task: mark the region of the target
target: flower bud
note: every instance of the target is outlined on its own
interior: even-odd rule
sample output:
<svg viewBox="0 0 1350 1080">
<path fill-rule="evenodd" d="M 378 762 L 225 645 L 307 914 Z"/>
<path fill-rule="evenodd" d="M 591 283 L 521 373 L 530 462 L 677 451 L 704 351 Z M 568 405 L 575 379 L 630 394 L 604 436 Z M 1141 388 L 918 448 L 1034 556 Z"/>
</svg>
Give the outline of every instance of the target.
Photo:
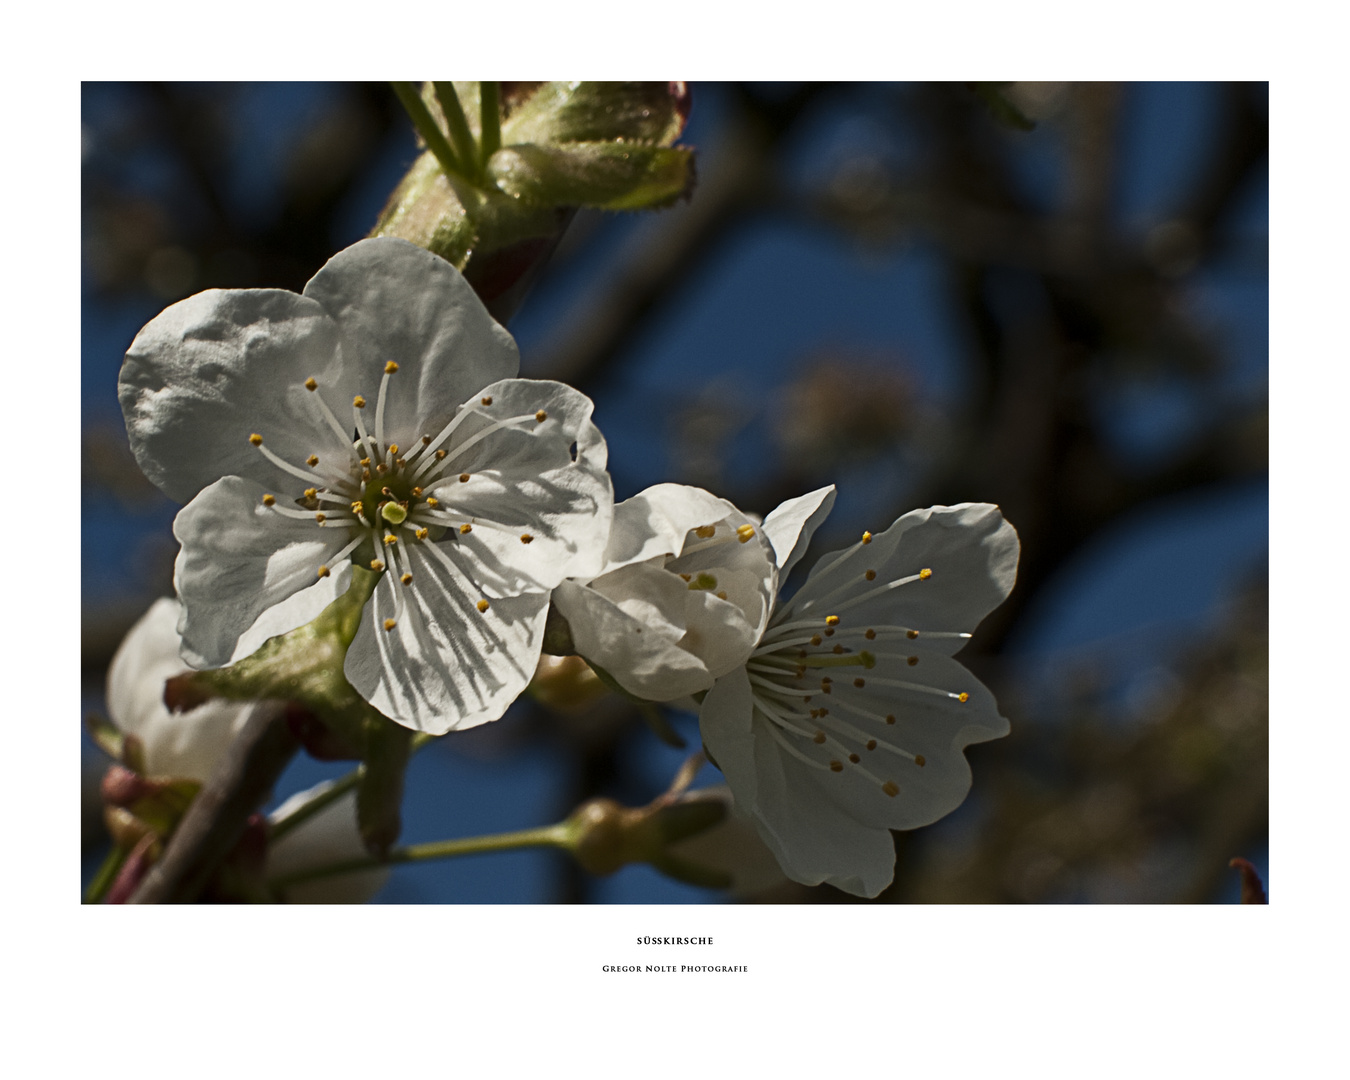
<svg viewBox="0 0 1350 1080">
<path fill-rule="evenodd" d="M 581 712 L 610 692 L 583 658 L 575 655 L 569 656 L 542 655 L 527 691 L 541 704 L 564 713 Z"/>
<path fill-rule="evenodd" d="M 605 875 L 611 873 L 632 860 L 629 850 L 629 832 L 635 811 L 629 810 L 611 799 L 599 798 L 588 801 L 577 809 L 567 822 L 576 831 L 571 850 L 578 863 L 591 874 Z"/>
</svg>

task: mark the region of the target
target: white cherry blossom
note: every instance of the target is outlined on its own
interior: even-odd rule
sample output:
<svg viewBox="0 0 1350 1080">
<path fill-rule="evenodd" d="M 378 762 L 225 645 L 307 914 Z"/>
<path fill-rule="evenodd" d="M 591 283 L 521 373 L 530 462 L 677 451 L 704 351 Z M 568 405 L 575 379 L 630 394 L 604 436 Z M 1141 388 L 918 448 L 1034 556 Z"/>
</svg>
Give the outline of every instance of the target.
<svg viewBox="0 0 1350 1080">
<path fill-rule="evenodd" d="M 185 671 L 177 629 L 181 605 L 175 599 L 158 599 L 130 630 L 116 652 L 108 672 L 106 694 L 109 717 L 120 731 L 140 739 L 149 776 L 191 779 L 205 784 L 246 722 L 258 711 L 279 712 L 283 705 L 276 702 L 239 703 L 213 699 L 185 713 L 172 714 L 163 703 L 164 681 Z M 367 854 L 357 826 L 355 796 L 352 791 L 322 809 L 268 846 L 267 875 L 279 877 L 320 865 L 356 858 Z M 388 879 L 390 869 L 383 867 L 316 880 L 288 890 L 287 900 L 305 903 L 363 903 L 375 895 Z M 277 819 L 323 793 L 331 784 L 326 782 L 291 797 L 272 816 Z"/>
<path fill-rule="evenodd" d="M 246 657 L 268 638 L 307 623 L 349 585 L 353 562 L 380 575 L 344 664 L 347 679 L 377 709 L 405 726 L 437 734 L 497 719 L 526 685 L 539 655 L 550 590 L 566 577 L 598 571 L 613 509 L 604 438 L 591 421 L 591 400 L 560 383 L 518 379 L 517 347 L 449 262 L 402 240 L 382 238 L 362 241 L 332 258 L 298 294 L 273 289 L 208 291 L 171 306 L 142 330 L 126 355 L 118 388 L 133 451 L 147 476 L 172 497 L 188 503 L 173 524 L 182 548 L 175 567 L 185 659 L 195 667 L 220 667 Z"/>
<path fill-rule="evenodd" d="M 891 829 L 911 829 L 935 822 L 963 802 L 972 781 L 963 748 L 1007 734 L 1008 726 L 989 691 L 953 658 L 980 621 L 1007 596 L 1015 581 L 1019 547 L 1016 533 L 993 504 L 966 504 L 910 511 L 889 527 L 819 561 L 795 596 L 778 606 L 750 660 L 719 679 L 701 703 L 700 728 L 705 745 L 733 790 L 738 811 L 750 817 L 790 878 L 811 885 L 827 882 L 853 894 L 874 897 L 890 883 L 895 869 Z M 799 499 L 793 513 L 764 522 L 783 573 L 795 563 L 833 502 L 833 489 Z"/>
<path fill-rule="evenodd" d="M 701 488 L 660 483 L 615 506 L 613 526 L 599 574 L 591 580 L 565 580 L 554 593 L 553 604 L 568 619 L 576 652 L 607 671 L 627 691 L 649 701 L 671 701 L 711 687 L 715 679 L 745 662 L 764 631 L 778 580 L 773 550 L 755 520 Z"/>
</svg>

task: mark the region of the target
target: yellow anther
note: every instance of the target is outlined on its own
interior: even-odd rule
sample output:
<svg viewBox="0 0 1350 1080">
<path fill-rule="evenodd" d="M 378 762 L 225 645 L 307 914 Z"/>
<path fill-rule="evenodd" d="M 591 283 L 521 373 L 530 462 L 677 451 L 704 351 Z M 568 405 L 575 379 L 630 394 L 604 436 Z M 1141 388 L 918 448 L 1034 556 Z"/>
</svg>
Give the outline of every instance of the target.
<svg viewBox="0 0 1350 1080">
<path fill-rule="evenodd" d="M 448 452 L 444 448 L 436 450 L 434 456 L 436 460 L 442 460 L 446 457 Z"/>
<path fill-rule="evenodd" d="M 724 600 L 728 600 L 728 595 L 726 591 L 720 591 L 715 594 L 719 599 Z"/>
<path fill-rule="evenodd" d="M 399 365 L 392 360 L 387 362 L 384 367 L 384 374 L 395 374 L 399 369 Z"/>
<path fill-rule="evenodd" d="M 840 644 L 833 645 L 832 652 L 837 655 L 845 653 L 844 647 Z"/>
<path fill-rule="evenodd" d="M 834 628 L 830 627 L 827 627 L 824 632 L 824 635 L 827 637 L 833 636 L 835 632 Z"/>
<path fill-rule="evenodd" d="M 692 579 L 692 575 L 687 573 L 680 573 L 679 576 L 686 582 L 690 582 Z"/>
<path fill-rule="evenodd" d="M 926 758 L 922 755 L 915 755 L 914 761 L 917 766 L 922 767 L 926 765 Z"/>
<path fill-rule="evenodd" d="M 395 460 L 395 467 L 400 470 L 406 466 L 406 459 L 400 457 Z"/>
<path fill-rule="evenodd" d="M 813 741 L 817 744 L 823 744 L 828 740 L 824 732 L 818 730 L 813 737 Z"/>
<path fill-rule="evenodd" d="M 918 656 L 909 656 L 906 661 L 909 666 L 916 666 L 919 661 Z"/>
<path fill-rule="evenodd" d="M 481 404 L 484 406 L 490 406 L 493 402 L 493 397 L 489 395 L 481 398 Z"/>
<path fill-rule="evenodd" d="M 370 457 L 361 458 L 359 463 L 365 468 L 369 467 L 371 463 Z"/>
<path fill-rule="evenodd" d="M 383 543 L 387 546 L 396 543 L 397 537 L 393 534 L 386 534 L 383 538 Z"/>
<path fill-rule="evenodd" d="M 815 634 L 810 640 L 810 644 L 814 646 L 819 646 L 823 640 L 819 634 Z"/>
<path fill-rule="evenodd" d="M 843 769 L 843 763 L 837 760 L 831 760 L 829 764 L 830 770 L 834 772 L 841 772 Z"/>
<path fill-rule="evenodd" d="M 327 520 L 326 515 L 322 512 L 317 512 L 315 515 L 315 519 L 317 523 L 322 524 Z"/>
<path fill-rule="evenodd" d="M 736 529 L 737 535 L 739 543 L 745 543 L 754 537 L 755 533 L 754 526 L 745 523 Z"/>
<path fill-rule="evenodd" d="M 275 497 L 271 494 L 264 494 L 262 501 L 264 505 L 270 507 L 274 505 L 276 501 Z"/>
<path fill-rule="evenodd" d="M 413 577 L 411 573 L 404 573 L 400 579 L 404 586 L 411 584 Z"/>
<path fill-rule="evenodd" d="M 536 412 L 535 417 L 536 421 L 542 423 L 547 417 L 547 412 L 542 409 Z"/>
<path fill-rule="evenodd" d="M 392 443 L 388 447 L 388 452 L 392 455 L 396 457 L 398 453 L 399 449 L 398 444 Z"/>
<path fill-rule="evenodd" d="M 318 455 L 310 455 L 306 460 L 306 464 L 312 467 L 318 466 L 319 460 Z"/>
<path fill-rule="evenodd" d="M 865 678 L 859 677 L 854 679 L 853 685 L 857 688 L 863 688 L 865 685 Z"/>
<path fill-rule="evenodd" d="M 885 718 L 885 722 L 889 725 L 894 725 L 896 721 L 894 715 L 888 714 Z"/>
<path fill-rule="evenodd" d="M 932 570 L 927 568 L 921 570 L 919 576 L 920 580 L 926 580 L 932 576 Z"/>
<path fill-rule="evenodd" d="M 862 544 L 870 544 L 872 538 L 872 534 L 866 530 L 862 535 L 861 540 Z"/>
<path fill-rule="evenodd" d="M 874 640 L 876 636 L 875 630 L 871 628 L 867 628 L 864 635 L 866 639 L 870 640 Z"/>
<path fill-rule="evenodd" d="M 429 533 L 427 528 L 419 528 L 415 530 L 415 537 L 419 540 L 424 540 L 428 537 Z"/>
<path fill-rule="evenodd" d="M 461 473 L 458 480 L 462 483 L 467 483 L 471 478 L 470 474 L 466 473 Z"/>
<path fill-rule="evenodd" d="M 528 544 L 532 542 L 534 538 L 530 533 L 523 533 L 520 537 L 521 544 Z"/>
<path fill-rule="evenodd" d="M 459 531 L 462 534 L 467 534 L 472 531 L 472 527 L 470 523 L 466 523 L 460 526 Z"/>
<path fill-rule="evenodd" d="M 388 467 L 385 463 L 381 462 L 376 465 L 376 472 L 382 475 L 388 472 Z"/>
<path fill-rule="evenodd" d="M 874 580 L 876 576 L 876 572 L 872 569 L 867 569 L 864 574 L 865 580 L 870 581 Z"/>
<path fill-rule="evenodd" d="M 876 749 L 877 744 L 877 740 L 873 739 L 869 739 L 865 745 L 867 750 L 872 751 Z"/>
<path fill-rule="evenodd" d="M 350 504 L 352 512 L 358 516 L 362 514 L 364 509 L 363 502 L 358 500 L 359 501 L 354 501 Z"/>
<path fill-rule="evenodd" d="M 263 444 L 263 439 L 261 435 L 257 433 L 254 433 L 249 436 L 249 441 L 253 446 L 258 447 Z"/>
<path fill-rule="evenodd" d="M 899 792 L 898 786 L 892 781 L 888 780 L 882 785 L 882 789 L 889 797 L 896 797 Z"/>
<path fill-rule="evenodd" d="M 393 630 L 396 625 L 396 620 L 392 618 L 386 618 L 383 623 L 384 628 L 387 632 Z"/>
<path fill-rule="evenodd" d="M 317 389 L 317 381 L 312 377 L 306 379 L 304 385 L 306 389 L 312 392 Z"/>
<path fill-rule="evenodd" d="M 827 626 L 836 626 L 840 622 L 838 615 L 829 615 L 825 620 Z"/>
<path fill-rule="evenodd" d="M 411 495 L 415 498 L 419 498 L 423 495 L 423 490 L 420 486 L 416 486 L 411 489 Z"/>
<path fill-rule="evenodd" d="M 330 576 L 330 571 L 329 567 L 325 565 L 321 565 L 318 569 L 317 574 L 318 578 L 324 578 Z"/>
<path fill-rule="evenodd" d="M 366 404 L 366 399 L 359 394 L 354 397 L 353 402 L 353 407 L 360 409 L 364 408 Z"/>
<path fill-rule="evenodd" d="M 426 500 L 428 507 L 433 508 L 439 506 L 439 500 L 434 497 L 428 497 Z"/>
<path fill-rule="evenodd" d="M 304 497 L 308 499 L 312 499 L 316 497 L 317 493 L 317 488 L 308 488 L 304 490 Z"/>
<path fill-rule="evenodd" d="M 969 694 L 966 692 L 962 692 L 957 696 L 957 700 L 962 703 L 967 702 L 969 698 Z"/>
<path fill-rule="evenodd" d="M 481 613 L 486 613 L 489 609 L 489 602 L 485 599 L 481 599 L 476 603 L 477 610 Z"/>
<path fill-rule="evenodd" d="M 849 753 L 849 760 L 851 763 L 858 764 L 861 760 L 860 756 L 855 753 Z"/>
<path fill-rule="evenodd" d="M 710 538 L 715 535 L 716 529 L 716 525 L 706 525 L 695 529 L 695 534 L 701 538 Z"/>
<path fill-rule="evenodd" d="M 428 435 L 423 435 L 421 438 L 422 445 L 425 446 L 430 445 L 431 441 L 431 437 Z"/>
<path fill-rule="evenodd" d="M 912 640 L 915 639 L 919 636 L 919 631 L 910 629 L 906 633 L 906 637 Z"/>
<path fill-rule="evenodd" d="M 377 558 L 372 560 L 369 564 L 369 568 L 373 571 L 377 572 L 381 572 L 385 569 L 385 565 L 383 561 Z"/>
</svg>

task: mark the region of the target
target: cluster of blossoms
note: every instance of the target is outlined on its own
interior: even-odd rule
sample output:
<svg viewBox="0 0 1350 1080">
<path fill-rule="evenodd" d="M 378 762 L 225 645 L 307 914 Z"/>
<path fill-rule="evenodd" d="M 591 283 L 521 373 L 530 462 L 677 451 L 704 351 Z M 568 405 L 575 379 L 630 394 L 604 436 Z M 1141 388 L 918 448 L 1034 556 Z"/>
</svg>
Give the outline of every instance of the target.
<svg viewBox="0 0 1350 1080">
<path fill-rule="evenodd" d="M 1007 733 L 992 697 L 952 656 L 1014 584 L 1017 536 L 993 505 L 970 504 L 917 511 L 819 562 L 789 600 L 778 591 L 835 501 L 832 487 L 786 502 L 761 521 L 703 490 L 663 483 L 615 506 L 602 438 L 585 395 L 555 382 L 519 379 L 516 347 L 451 264 L 412 244 L 388 238 L 363 241 L 335 256 L 298 295 L 280 290 L 210 291 L 173 305 L 144 328 L 127 354 L 119 390 L 133 450 L 147 477 L 185 505 L 175 521 L 182 660 L 199 669 L 241 661 L 268 640 L 309 622 L 352 585 L 354 566 L 378 576 L 344 660 L 345 679 L 373 708 L 403 726 L 436 735 L 498 719 L 528 683 L 540 658 L 550 606 L 567 624 L 575 651 L 634 697 L 698 708 L 704 745 L 732 788 L 738 813 L 752 822 L 788 877 L 873 897 L 891 881 L 894 857 L 889 830 L 927 825 L 960 804 L 971 782 L 963 747 Z"/>
</svg>

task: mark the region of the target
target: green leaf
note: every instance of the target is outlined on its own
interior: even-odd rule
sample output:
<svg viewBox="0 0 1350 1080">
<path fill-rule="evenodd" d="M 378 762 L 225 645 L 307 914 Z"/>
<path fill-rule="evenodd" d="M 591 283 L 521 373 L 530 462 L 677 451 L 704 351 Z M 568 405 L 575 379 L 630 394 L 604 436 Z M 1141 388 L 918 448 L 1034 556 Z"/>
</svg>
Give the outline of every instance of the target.
<svg viewBox="0 0 1350 1080">
<path fill-rule="evenodd" d="M 683 130 L 684 118 L 680 111 L 687 99 L 675 95 L 669 82 L 550 82 L 544 84 L 503 123 L 502 144 L 550 144 L 593 141 L 627 140 L 659 145 L 671 145 Z"/>
<path fill-rule="evenodd" d="M 692 188 L 694 176 L 692 152 L 688 149 L 645 146 L 630 143 L 582 142 L 564 146 L 508 145 L 493 155 L 488 164 L 488 174 L 503 192 L 531 204 L 547 206 L 581 206 L 611 210 L 634 210 L 668 205 Z"/>
</svg>

